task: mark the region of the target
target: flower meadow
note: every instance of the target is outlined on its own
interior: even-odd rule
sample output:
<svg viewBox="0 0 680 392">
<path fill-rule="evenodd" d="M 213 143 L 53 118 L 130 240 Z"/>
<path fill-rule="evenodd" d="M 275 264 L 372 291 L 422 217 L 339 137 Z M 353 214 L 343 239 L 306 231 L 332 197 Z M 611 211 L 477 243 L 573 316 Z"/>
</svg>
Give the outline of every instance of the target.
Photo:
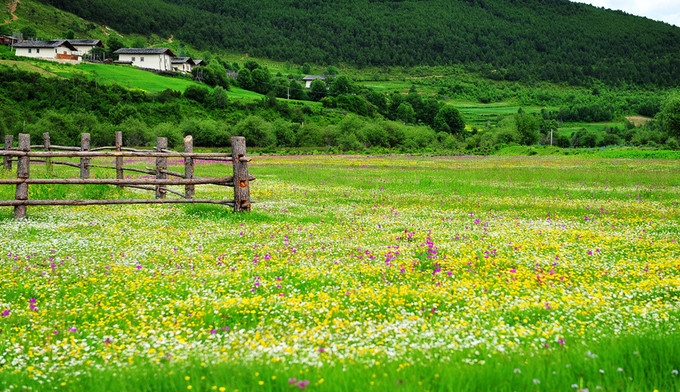
<svg viewBox="0 0 680 392">
<path fill-rule="evenodd" d="M 226 207 L 201 205 L 29 207 L 27 221 L 13 221 L 10 207 L 0 213 L 0 390 L 285 390 L 680 390 L 680 345 L 680 162 L 669 160 L 636 160 L 565 157 L 481 157 L 257 156 L 251 164 L 253 212 L 235 215 Z M 229 188 L 197 186 L 197 197 L 232 198 Z M 138 191 L 103 188 L 103 196 L 125 197 Z M 225 167 L 207 163 L 199 169 L 215 175 Z M 66 194 L 68 188 L 39 189 L 32 192 Z M 10 199 L 13 189 L 5 188 L 0 194 Z"/>
</svg>

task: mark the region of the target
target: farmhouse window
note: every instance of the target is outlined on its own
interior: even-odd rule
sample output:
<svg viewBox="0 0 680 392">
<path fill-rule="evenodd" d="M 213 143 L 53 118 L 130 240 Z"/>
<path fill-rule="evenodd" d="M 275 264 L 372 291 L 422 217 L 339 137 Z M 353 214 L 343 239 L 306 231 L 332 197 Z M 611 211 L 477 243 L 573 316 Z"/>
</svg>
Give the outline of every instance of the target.
<svg viewBox="0 0 680 392">
<path fill-rule="evenodd" d="M 36 51 L 36 53 L 40 53 L 40 48 L 37 48 Z"/>
<path fill-rule="evenodd" d="M 135 61 L 135 57 L 133 57 L 135 56 L 131 57 L 131 61 L 134 62 Z"/>
<path fill-rule="evenodd" d="M 144 56 L 140 57 L 140 62 L 144 62 L 144 57 L 142 57 Z"/>
<path fill-rule="evenodd" d="M 32 54 L 32 50 L 30 47 L 28 50 L 29 55 L 31 52 Z"/>
</svg>

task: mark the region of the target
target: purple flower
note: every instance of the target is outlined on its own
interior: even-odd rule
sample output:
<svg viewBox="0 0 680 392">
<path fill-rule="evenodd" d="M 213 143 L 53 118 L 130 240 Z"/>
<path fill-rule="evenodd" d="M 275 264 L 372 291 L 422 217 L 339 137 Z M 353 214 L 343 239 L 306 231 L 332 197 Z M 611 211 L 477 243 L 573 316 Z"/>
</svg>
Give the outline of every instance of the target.
<svg viewBox="0 0 680 392">
<path fill-rule="evenodd" d="M 7 309 L 3 311 L 1 315 L 2 317 L 6 317 L 10 315 L 10 311 L 11 310 Z"/>
<path fill-rule="evenodd" d="M 67 330 L 72 333 L 73 333 L 77 332 L 77 328 L 75 327 L 71 327 Z"/>
</svg>

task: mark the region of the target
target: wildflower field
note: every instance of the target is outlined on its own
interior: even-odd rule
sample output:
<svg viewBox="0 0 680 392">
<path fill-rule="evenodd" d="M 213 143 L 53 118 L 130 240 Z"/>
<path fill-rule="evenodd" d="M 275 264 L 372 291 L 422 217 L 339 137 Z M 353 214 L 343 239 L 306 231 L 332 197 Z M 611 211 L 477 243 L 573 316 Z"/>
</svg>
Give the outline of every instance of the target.
<svg viewBox="0 0 680 392">
<path fill-rule="evenodd" d="M 251 164 L 253 212 L 235 215 L 227 207 L 204 205 L 29 207 L 26 221 L 13 221 L 11 208 L 0 209 L 0 390 L 225 391 L 362 390 L 680 391 L 680 161 L 557 157 L 427 157 L 309 156 L 277 157 L 257 156 Z M 91 188 L 31 186 L 32 198 L 61 197 L 128 197 L 133 191 L 101 186 Z M 197 197 L 232 198 L 231 188 L 197 187 Z M 221 166 L 205 164 L 196 170 L 218 176 Z M 0 188 L 2 198 L 13 199 L 13 187 Z"/>
</svg>

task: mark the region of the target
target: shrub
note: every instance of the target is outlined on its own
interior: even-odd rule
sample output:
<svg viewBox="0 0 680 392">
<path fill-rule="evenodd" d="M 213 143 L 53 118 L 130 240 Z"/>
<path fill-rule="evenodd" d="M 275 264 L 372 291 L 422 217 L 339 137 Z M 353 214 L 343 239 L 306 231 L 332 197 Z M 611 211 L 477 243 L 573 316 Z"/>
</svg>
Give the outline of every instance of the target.
<svg viewBox="0 0 680 392">
<path fill-rule="evenodd" d="M 239 122 L 234 128 L 235 134 L 245 137 L 249 144 L 254 147 L 271 147 L 276 145 L 276 136 L 270 123 L 258 116 L 250 116 Z"/>
<path fill-rule="evenodd" d="M 167 138 L 169 148 L 176 148 L 183 145 L 183 136 L 181 131 L 177 125 L 170 123 L 165 122 L 159 124 L 154 127 L 153 132 L 156 137 L 163 137 Z"/>
<path fill-rule="evenodd" d="M 187 88 L 184 93 L 184 97 L 188 99 L 193 100 L 202 104 L 207 103 L 210 92 L 207 87 L 197 86 L 192 85 Z"/>
<path fill-rule="evenodd" d="M 296 136 L 296 145 L 300 147 L 316 147 L 323 146 L 323 133 L 319 126 L 313 123 L 301 126 L 297 131 Z"/>
<path fill-rule="evenodd" d="M 152 141 L 154 136 L 153 133 L 144 122 L 136 118 L 130 118 L 123 121 L 116 129 L 116 131 L 121 131 L 123 136 L 124 145 L 129 146 L 148 146 Z"/>
</svg>

